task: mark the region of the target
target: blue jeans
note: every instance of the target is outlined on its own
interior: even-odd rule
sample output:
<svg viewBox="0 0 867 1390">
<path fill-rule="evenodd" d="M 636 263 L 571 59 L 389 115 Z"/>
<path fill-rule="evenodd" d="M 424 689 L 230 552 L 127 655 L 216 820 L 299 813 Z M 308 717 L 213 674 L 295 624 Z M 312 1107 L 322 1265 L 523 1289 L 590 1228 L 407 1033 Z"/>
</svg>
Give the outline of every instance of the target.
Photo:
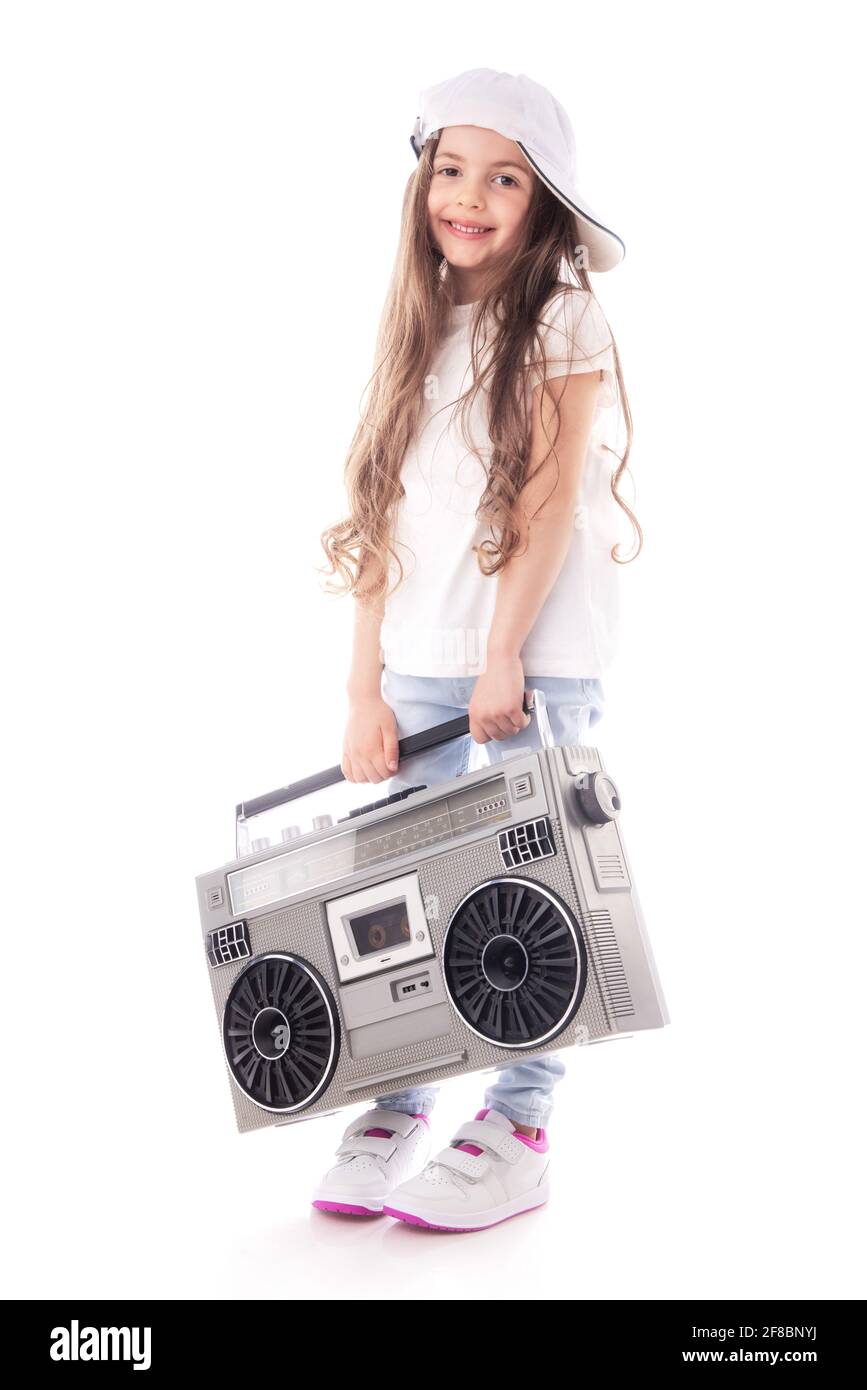
<svg viewBox="0 0 867 1390">
<path fill-rule="evenodd" d="M 407 675 L 384 669 L 382 679 L 382 696 L 395 715 L 399 739 L 466 714 L 477 677 L 451 678 Z M 383 796 L 413 785 L 445 782 L 468 771 L 471 754 L 482 748 L 491 763 L 504 761 L 525 749 L 537 750 L 541 746 L 534 715 L 528 726 L 509 738 L 475 745 L 470 733 L 437 748 L 402 760 L 397 774 L 383 785 Z M 543 1054 L 511 1066 L 496 1068 L 500 1078 L 485 1089 L 485 1107 L 501 1111 L 515 1123 L 544 1128 L 553 1108 L 552 1088 L 565 1072 L 565 1065 L 557 1054 Z M 538 688 L 545 694 L 548 718 L 555 745 L 593 743 L 588 735 L 603 716 L 605 700 L 602 685 L 597 678 L 533 677 L 525 674 L 525 689 Z M 440 1086 L 423 1086 L 375 1097 L 375 1106 L 411 1114 L 431 1112 Z"/>
</svg>

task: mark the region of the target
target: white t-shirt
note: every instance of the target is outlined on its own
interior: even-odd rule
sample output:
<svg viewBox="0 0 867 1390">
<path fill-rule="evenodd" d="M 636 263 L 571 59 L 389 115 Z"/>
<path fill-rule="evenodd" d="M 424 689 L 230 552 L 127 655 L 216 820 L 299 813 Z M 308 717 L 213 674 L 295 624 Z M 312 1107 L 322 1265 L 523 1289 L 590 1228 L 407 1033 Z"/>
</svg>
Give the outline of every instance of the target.
<svg viewBox="0 0 867 1390">
<path fill-rule="evenodd" d="M 451 677 L 477 676 L 485 670 L 487 639 L 494 613 L 499 575 L 483 575 L 472 547 L 492 537 L 491 527 L 474 516 L 486 483 L 486 470 L 462 439 L 455 403 L 471 385 L 470 336 L 473 303 L 454 307 L 449 328 L 431 362 L 425 378 L 423 412 L 416 435 L 404 458 L 400 477 L 406 492 L 397 504 L 395 544 L 404 568 L 404 579 L 386 598 L 380 637 L 380 658 L 389 669 L 406 674 Z M 600 448 L 618 396 L 611 333 L 597 300 L 584 289 L 568 286 L 551 298 L 540 323 L 550 379 L 573 372 L 603 369 L 578 499 L 572 543 L 560 571 L 520 652 L 525 675 L 587 678 L 604 676 L 617 647 L 618 568 L 609 551 L 619 541 L 623 549 L 622 512 L 611 493 L 612 456 Z M 466 417 L 471 437 L 485 459 L 492 451 L 486 426 L 487 394 L 483 388 Z M 541 367 L 533 367 L 527 390 L 541 383 Z M 392 556 L 388 588 L 394 588 L 399 572 Z"/>
</svg>

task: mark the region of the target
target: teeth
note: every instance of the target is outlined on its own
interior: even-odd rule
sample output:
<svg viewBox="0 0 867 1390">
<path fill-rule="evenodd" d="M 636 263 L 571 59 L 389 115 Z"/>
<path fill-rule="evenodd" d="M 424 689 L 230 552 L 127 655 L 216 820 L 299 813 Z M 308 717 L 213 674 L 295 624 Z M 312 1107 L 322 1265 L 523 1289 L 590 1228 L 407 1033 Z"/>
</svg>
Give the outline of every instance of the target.
<svg viewBox="0 0 867 1390">
<path fill-rule="evenodd" d="M 481 234 L 490 229 L 486 228 L 469 227 L 451 220 L 450 225 L 459 230 L 473 234 Z"/>
</svg>

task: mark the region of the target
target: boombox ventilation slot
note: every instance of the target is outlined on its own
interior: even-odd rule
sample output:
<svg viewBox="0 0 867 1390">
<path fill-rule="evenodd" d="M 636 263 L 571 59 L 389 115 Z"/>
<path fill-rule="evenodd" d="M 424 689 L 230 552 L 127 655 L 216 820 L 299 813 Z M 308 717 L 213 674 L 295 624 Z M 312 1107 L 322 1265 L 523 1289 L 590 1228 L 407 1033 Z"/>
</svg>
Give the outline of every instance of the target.
<svg viewBox="0 0 867 1390">
<path fill-rule="evenodd" d="M 546 816 L 523 824 L 511 827 L 499 833 L 498 840 L 501 857 L 505 868 L 513 869 L 556 854 L 550 820 Z"/>
</svg>

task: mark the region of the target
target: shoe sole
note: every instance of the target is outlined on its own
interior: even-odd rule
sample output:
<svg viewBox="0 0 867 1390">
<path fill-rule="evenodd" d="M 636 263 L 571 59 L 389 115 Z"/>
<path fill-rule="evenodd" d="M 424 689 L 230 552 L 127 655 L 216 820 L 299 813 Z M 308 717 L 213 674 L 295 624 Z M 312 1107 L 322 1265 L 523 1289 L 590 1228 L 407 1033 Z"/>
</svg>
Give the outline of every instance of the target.
<svg viewBox="0 0 867 1390">
<path fill-rule="evenodd" d="M 383 1208 L 372 1208 L 347 1201 L 343 1201 L 332 1199 L 314 1199 L 311 1204 L 317 1209 L 339 1212 L 345 1214 L 359 1216 L 378 1216 L 383 1214 Z"/>
<path fill-rule="evenodd" d="M 537 1209 L 545 1204 L 549 1198 L 549 1191 L 547 1185 L 534 1190 L 533 1194 L 526 1194 L 500 1206 L 487 1215 L 491 1218 L 478 1224 L 470 1225 L 445 1224 L 438 1213 L 429 1212 L 427 1216 L 414 1212 L 408 1212 L 384 1204 L 382 1209 L 383 1213 L 412 1224 L 430 1229 L 459 1233 L 483 1230 L 519 1215 Z M 529 1195 L 534 1199 L 530 1205 L 522 1205 Z M 534 1200 L 540 1196 L 542 1200 Z"/>
</svg>

